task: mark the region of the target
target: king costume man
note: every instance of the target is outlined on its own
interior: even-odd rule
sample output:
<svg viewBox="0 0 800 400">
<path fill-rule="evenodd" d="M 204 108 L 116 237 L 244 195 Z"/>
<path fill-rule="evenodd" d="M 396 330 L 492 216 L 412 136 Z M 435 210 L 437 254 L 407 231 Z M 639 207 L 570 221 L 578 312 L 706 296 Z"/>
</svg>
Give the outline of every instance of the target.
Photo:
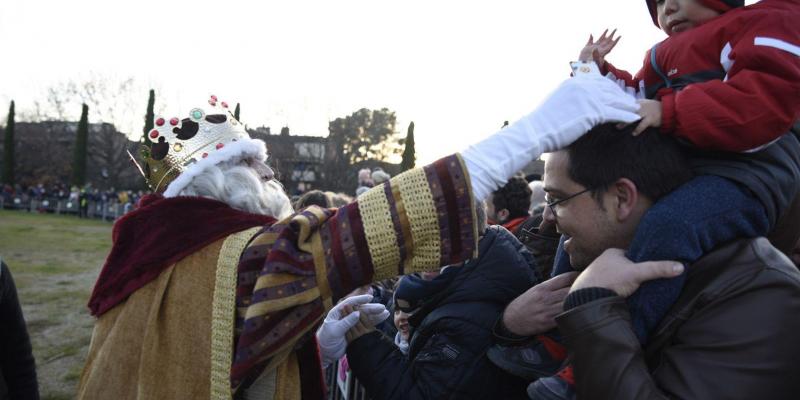
<svg viewBox="0 0 800 400">
<path fill-rule="evenodd" d="M 287 196 L 273 184 L 264 143 L 250 138 L 242 126 L 216 97 L 184 118 L 156 118 L 142 172 L 156 194 L 143 197 L 137 209 L 120 219 L 113 228 L 113 245 L 89 301 L 90 312 L 97 318 L 87 360 L 78 388 L 79 399 L 200 399 L 211 398 L 322 399 L 326 393 L 314 331 L 335 302 L 357 287 L 386 278 L 460 262 L 477 255 L 474 199 L 482 200 L 533 159 L 566 146 L 597 124 L 614 121 L 631 122 L 638 119 L 638 105 L 612 82 L 599 76 L 577 76 L 562 83 L 538 108 L 512 125 L 461 152 L 402 174 L 360 196 L 357 201 L 338 209 L 309 208 L 290 215 Z M 187 195 L 190 184 L 221 164 L 247 166 L 260 174 L 275 206 L 261 214 L 207 196 Z"/>
</svg>

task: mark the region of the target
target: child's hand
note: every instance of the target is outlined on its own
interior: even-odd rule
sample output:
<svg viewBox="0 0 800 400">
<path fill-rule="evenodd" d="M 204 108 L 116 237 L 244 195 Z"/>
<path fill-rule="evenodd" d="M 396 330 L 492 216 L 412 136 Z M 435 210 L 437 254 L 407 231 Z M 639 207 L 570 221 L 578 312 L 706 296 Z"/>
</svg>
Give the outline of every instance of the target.
<svg viewBox="0 0 800 400">
<path fill-rule="evenodd" d="M 645 99 L 637 101 L 640 106 L 639 110 L 637 112 L 642 118 L 635 129 L 632 133 L 635 137 L 640 134 L 646 129 L 650 127 L 660 127 L 662 120 L 662 110 L 660 101 Z"/>
<path fill-rule="evenodd" d="M 362 313 L 358 321 L 346 334 L 346 339 L 348 344 L 360 337 L 375 330 L 374 326 L 369 319 L 369 317 Z"/>
<path fill-rule="evenodd" d="M 612 31 L 610 35 L 607 35 L 608 31 L 607 28 L 598 40 L 594 42 L 592 34 L 585 46 L 581 51 L 579 56 L 579 60 L 585 62 L 594 61 L 601 69 L 605 63 L 605 57 L 616 45 L 622 36 L 615 37 L 616 29 Z"/>
</svg>

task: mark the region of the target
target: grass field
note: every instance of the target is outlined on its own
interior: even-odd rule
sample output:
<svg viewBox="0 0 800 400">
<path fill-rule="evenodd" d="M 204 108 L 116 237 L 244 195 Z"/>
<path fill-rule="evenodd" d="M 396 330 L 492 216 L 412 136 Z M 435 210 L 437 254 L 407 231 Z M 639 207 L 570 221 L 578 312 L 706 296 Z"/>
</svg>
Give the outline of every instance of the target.
<svg viewBox="0 0 800 400">
<path fill-rule="evenodd" d="M 79 219 L 74 216 L 60 216 L 0 210 L 0 255 L 9 267 L 14 277 L 31 339 L 36 360 L 40 392 L 43 399 L 70 399 L 74 397 L 76 387 L 85 359 L 92 333 L 93 319 L 88 313 L 86 305 L 94 283 L 111 244 L 111 223 L 94 220 Z"/>
</svg>

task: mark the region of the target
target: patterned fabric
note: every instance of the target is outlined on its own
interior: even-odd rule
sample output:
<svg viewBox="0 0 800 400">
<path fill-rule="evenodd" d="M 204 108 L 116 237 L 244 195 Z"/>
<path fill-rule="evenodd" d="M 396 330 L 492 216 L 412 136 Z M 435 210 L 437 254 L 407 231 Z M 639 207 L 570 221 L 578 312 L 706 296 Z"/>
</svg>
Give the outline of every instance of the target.
<svg viewBox="0 0 800 400">
<path fill-rule="evenodd" d="M 265 369 L 275 369 L 289 380 L 298 380 L 303 367 L 287 367 L 286 360 L 297 360 L 295 352 L 304 336 L 312 336 L 313 330 L 335 301 L 359 286 L 401 274 L 434 269 L 443 265 L 454 264 L 476 256 L 477 245 L 474 202 L 466 169 L 459 155 L 452 155 L 427 166 L 405 172 L 359 197 L 358 201 L 337 210 L 311 207 L 263 230 L 254 238 L 242 255 L 238 269 L 236 340 L 235 353 L 231 374 L 231 384 L 235 388 L 259 375 Z"/>
</svg>

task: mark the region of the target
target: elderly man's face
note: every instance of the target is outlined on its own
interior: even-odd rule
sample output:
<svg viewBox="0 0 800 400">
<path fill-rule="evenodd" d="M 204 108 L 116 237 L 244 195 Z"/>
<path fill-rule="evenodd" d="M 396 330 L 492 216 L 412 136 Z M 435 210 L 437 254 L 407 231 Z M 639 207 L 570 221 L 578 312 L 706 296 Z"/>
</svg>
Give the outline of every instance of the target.
<svg viewBox="0 0 800 400">
<path fill-rule="evenodd" d="M 247 160 L 247 164 L 256 171 L 260 178 L 263 182 L 267 182 L 274 179 L 274 173 L 272 169 L 262 161 L 255 160 L 249 159 L 251 160 Z"/>
<path fill-rule="evenodd" d="M 548 203 L 563 200 L 573 195 L 577 195 L 560 203 L 554 207 L 557 214 L 555 216 L 549 206 L 545 208 L 544 217 L 546 221 L 555 223 L 559 232 L 570 237 L 565 243 L 565 250 L 569 255 L 572 266 L 580 270 L 587 266 L 606 249 L 613 247 L 625 247 L 625 232 L 620 232 L 623 228 L 615 219 L 610 207 L 604 207 L 592 196 L 591 192 L 580 193 L 588 188 L 575 182 L 568 176 L 569 157 L 567 151 L 560 151 L 555 153 L 551 153 L 545 164 L 544 188 Z M 605 200 L 606 194 L 601 199 Z"/>
</svg>

